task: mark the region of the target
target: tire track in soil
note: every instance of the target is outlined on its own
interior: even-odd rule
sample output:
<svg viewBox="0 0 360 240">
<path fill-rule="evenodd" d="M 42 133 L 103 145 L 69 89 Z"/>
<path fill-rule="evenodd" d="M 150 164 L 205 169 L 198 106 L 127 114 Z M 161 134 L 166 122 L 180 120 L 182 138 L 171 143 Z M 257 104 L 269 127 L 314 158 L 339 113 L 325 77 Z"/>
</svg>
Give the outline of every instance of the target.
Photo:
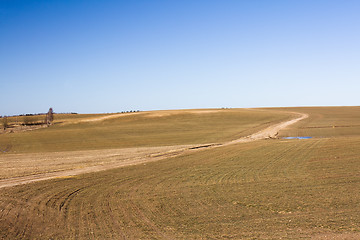
<svg viewBox="0 0 360 240">
<path fill-rule="evenodd" d="M 144 223 L 146 224 L 149 229 L 151 229 L 156 232 L 158 236 L 160 236 L 164 239 L 174 239 L 169 236 L 168 236 L 160 230 L 160 228 L 156 226 L 154 222 L 149 219 L 141 208 L 134 202 L 132 205 L 132 211 L 135 222 Z M 134 193 L 136 192 L 145 184 L 143 180 L 140 184 L 132 184 L 133 188 L 129 194 L 129 198 L 137 194 Z"/>
<path fill-rule="evenodd" d="M 110 218 L 108 224 L 105 224 L 109 226 L 110 224 L 110 223 L 115 226 L 114 227 L 110 229 L 114 230 L 115 229 L 118 236 L 117 237 L 117 238 L 126 239 L 126 235 L 121 231 L 123 231 L 122 226 L 123 225 L 119 224 L 118 220 L 113 213 L 114 212 L 112 207 L 111 206 L 109 201 L 107 201 L 105 205 L 105 211 Z M 108 200 L 110 197 L 109 195 L 109 197 Z"/>
</svg>

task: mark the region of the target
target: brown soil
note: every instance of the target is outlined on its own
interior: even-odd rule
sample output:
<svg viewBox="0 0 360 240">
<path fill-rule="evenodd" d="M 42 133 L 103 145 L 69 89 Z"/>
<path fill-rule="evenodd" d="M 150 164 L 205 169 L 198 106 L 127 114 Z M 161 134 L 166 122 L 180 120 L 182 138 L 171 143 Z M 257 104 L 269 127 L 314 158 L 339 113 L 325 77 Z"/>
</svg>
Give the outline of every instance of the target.
<svg viewBox="0 0 360 240">
<path fill-rule="evenodd" d="M 224 143 L 213 143 L 200 145 L 172 146 L 163 147 L 143 148 L 105 150 L 87 151 L 84 155 L 84 161 L 90 158 L 104 158 L 104 164 L 100 165 L 88 166 L 81 168 L 50 172 L 18 177 L 8 178 L 0 180 L 0 188 L 8 187 L 55 178 L 61 178 L 72 177 L 76 175 L 107 170 L 114 168 L 140 164 L 145 164 L 149 162 L 157 161 L 163 159 L 176 156 L 193 151 L 197 151 L 210 148 L 225 146 L 238 143 L 249 142 L 257 140 L 276 137 L 278 131 L 308 117 L 308 114 L 297 114 L 301 115 L 294 119 L 277 124 L 253 134 L 239 139 Z M 97 118 L 82 120 L 83 121 L 97 121 L 124 116 L 126 114 L 116 114 Z M 105 161 L 105 159 L 109 159 L 110 157 L 112 161 Z M 73 155 L 72 151 L 69 155 Z"/>
</svg>

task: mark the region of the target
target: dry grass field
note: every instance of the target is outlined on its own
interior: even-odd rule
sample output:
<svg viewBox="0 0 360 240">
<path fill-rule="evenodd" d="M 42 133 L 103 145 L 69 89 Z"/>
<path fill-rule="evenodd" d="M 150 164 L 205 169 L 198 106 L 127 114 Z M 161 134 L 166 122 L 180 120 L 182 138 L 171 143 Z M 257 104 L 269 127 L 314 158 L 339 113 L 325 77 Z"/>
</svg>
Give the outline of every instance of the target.
<svg viewBox="0 0 360 240">
<path fill-rule="evenodd" d="M 60 178 L 7 188 L 0 189 L 0 235 L 2 239 L 281 239 L 360 239 L 360 130 L 359 107 L 343 108 L 298 108 L 255 110 L 229 110 L 218 115 L 214 112 L 205 114 L 181 113 L 174 115 L 148 116 L 147 121 L 141 114 L 92 122 L 56 126 L 31 132 L 32 136 L 26 136 L 27 131 L 12 138 L 12 142 L 28 140 L 38 136 L 35 142 L 26 147 L 14 144 L 14 151 L 35 154 L 50 154 L 56 148 L 50 144 L 45 147 L 39 144 L 47 131 L 50 137 L 63 131 L 71 139 L 77 139 L 73 135 L 90 131 L 85 139 L 108 143 L 115 140 L 121 143 L 112 143 L 109 148 L 123 148 L 127 146 L 118 135 L 122 131 L 128 133 L 127 139 L 134 147 L 141 146 L 149 147 L 169 145 L 217 142 L 232 140 L 257 131 L 272 123 L 289 119 L 291 112 L 308 113 L 310 117 L 279 132 L 279 136 L 311 136 L 315 138 L 302 140 L 273 139 L 242 143 L 190 152 L 158 161 L 104 171 Z M 94 148 L 90 140 L 88 144 L 73 140 L 73 144 L 85 151 Z M 110 130 L 97 135 L 91 129 L 105 130 L 106 121 L 116 134 L 112 135 Z M 58 143 L 66 150 L 62 154 L 71 153 L 72 148 L 65 141 Z M 17 155 L 9 152 L 0 157 Z M 160 128 L 165 130 L 157 138 Z M 279 114 L 280 109 L 290 114 Z M 99 143 L 98 150 L 106 148 Z M 142 142 L 141 135 L 148 139 Z M 7 138 L 1 136 L 2 141 Z M 188 132 L 183 129 L 193 130 Z"/>
<path fill-rule="evenodd" d="M 144 112 L 124 114 L 116 114 L 116 117 L 110 118 L 103 118 L 107 115 L 85 117 L 81 118 L 81 115 L 74 115 L 66 116 L 59 120 L 55 115 L 55 120 L 63 123 L 55 124 L 49 128 L 44 128 L 34 131 L 18 132 L 10 134 L 0 134 L 0 149 L 10 146 L 9 153 L 30 153 L 108 149 L 137 147 L 169 146 L 173 145 L 194 144 L 227 141 L 251 134 L 256 131 L 278 122 L 291 118 L 291 114 L 258 110 L 230 109 L 223 109 L 221 110 L 193 110 L 171 111 Z"/>
<path fill-rule="evenodd" d="M 277 110 L 293 111 L 305 113 L 308 113 L 310 117 L 294 125 L 287 129 L 280 132 L 280 136 L 308 136 L 324 138 L 329 137 L 349 137 L 353 136 L 356 137 L 360 135 L 360 107 L 315 107 L 311 108 L 307 107 L 301 108 L 280 108 Z"/>
<path fill-rule="evenodd" d="M 81 169 L 85 171 L 87 167 L 110 165 L 114 166 L 128 162 L 143 160 L 144 158 L 164 152 L 181 150 L 194 144 L 205 144 L 213 142 L 219 142 L 236 139 L 254 132 L 273 124 L 290 118 L 294 114 L 274 113 L 258 110 L 230 109 L 222 110 L 192 110 L 162 111 L 116 114 L 98 115 L 80 115 L 68 114 L 56 115 L 54 126 L 30 131 L 0 134 L 0 162 L 1 166 L 0 173 L 0 179 L 75 169 Z M 35 119 L 40 116 L 33 116 Z"/>
</svg>

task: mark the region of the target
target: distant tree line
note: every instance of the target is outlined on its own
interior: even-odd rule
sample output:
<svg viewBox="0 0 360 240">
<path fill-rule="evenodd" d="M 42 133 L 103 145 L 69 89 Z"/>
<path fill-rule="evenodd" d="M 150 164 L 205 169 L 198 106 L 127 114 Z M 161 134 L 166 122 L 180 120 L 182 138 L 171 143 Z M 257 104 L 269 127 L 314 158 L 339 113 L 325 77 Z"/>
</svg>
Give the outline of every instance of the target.
<svg viewBox="0 0 360 240">
<path fill-rule="evenodd" d="M 61 113 L 56 113 L 57 114 L 79 114 L 76 112 L 63 112 Z M 54 114 L 55 114 L 55 113 L 54 113 Z"/>
<path fill-rule="evenodd" d="M 129 110 L 131 111 L 127 111 L 117 112 L 120 113 L 133 113 L 140 112 L 140 110 Z"/>
<path fill-rule="evenodd" d="M 10 123 L 9 122 L 8 117 L 16 117 L 16 121 L 13 120 L 12 119 L 13 126 L 15 121 L 15 125 L 19 124 L 20 125 L 26 126 L 31 125 L 41 125 L 45 124 L 49 126 L 53 124 L 54 118 L 55 113 L 52 108 L 49 108 L 49 111 L 46 113 L 37 113 L 29 114 L 31 113 L 8 116 L 2 116 L 0 115 L 1 120 L 2 118 L 2 123 L 4 130 L 10 127 Z M 118 112 L 119 113 L 133 113 L 140 112 L 140 110 L 128 110 L 130 111 L 126 111 Z M 41 116 L 45 115 L 45 119 L 41 120 L 38 118 L 34 118 L 34 116 Z M 75 112 L 69 112 L 67 113 L 56 113 L 59 114 L 79 114 Z M 17 117 L 22 117 L 22 119 L 21 123 L 19 122 L 18 121 Z"/>
<path fill-rule="evenodd" d="M 0 114 L 0 118 L 9 117 L 27 116 L 34 116 L 45 115 L 48 113 L 35 113 L 31 114 L 27 113 L 28 114 L 11 115 L 1 116 Z M 76 112 L 71 112 L 55 113 L 55 112 L 52 114 L 79 114 Z"/>
</svg>

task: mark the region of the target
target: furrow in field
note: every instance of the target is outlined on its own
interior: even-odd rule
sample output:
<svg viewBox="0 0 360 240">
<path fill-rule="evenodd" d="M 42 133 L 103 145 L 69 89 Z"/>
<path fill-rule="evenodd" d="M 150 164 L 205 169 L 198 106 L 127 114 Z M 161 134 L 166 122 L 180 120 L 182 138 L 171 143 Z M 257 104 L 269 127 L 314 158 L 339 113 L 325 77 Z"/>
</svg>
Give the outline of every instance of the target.
<svg viewBox="0 0 360 240">
<path fill-rule="evenodd" d="M 295 145 L 292 145 L 288 146 L 280 146 L 280 149 L 276 148 L 272 149 L 266 148 L 264 152 L 260 155 L 257 156 L 263 159 L 263 161 L 259 161 L 260 165 L 257 166 L 256 171 L 254 171 L 253 177 L 255 181 L 266 180 L 268 175 L 269 175 L 269 171 L 272 169 L 280 170 L 282 166 L 277 163 L 281 162 L 284 158 L 291 159 L 292 155 L 295 151 L 294 150 L 299 147 Z"/>
<path fill-rule="evenodd" d="M 101 197 L 97 203 L 101 206 L 97 207 L 101 221 L 101 225 L 99 226 L 103 229 L 106 229 L 107 236 L 105 235 L 101 237 L 113 238 L 112 239 L 116 238 L 119 239 L 119 238 L 123 239 L 127 236 L 124 235 L 123 225 L 124 226 L 121 222 L 121 218 L 117 218 L 113 212 L 117 212 L 112 204 L 116 198 L 115 197 L 111 190 L 112 189 L 107 188 L 101 195 Z M 95 197 L 100 194 L 94 194 L 94 198 Z"/>
<path fill-rule="evenodd" d="M 302 141 L 294 142 L 291 144 L 283 144 L 281 141 L 275 144 L 271 143 L 271 147 L 266 145 L 260 147 L 255 151 L 252 149 L 248 151 L 243 151 L 241 157 L 235 157 L 231 158 L 231 152 L 227 152 L 227 161 L 231 161 L 233 164 L 233 168 L 230 168 L 225 171 L 220 169 L 224 167 L 220 165 L 216 167 L 210 173 L 204 174 L 199 173 L 196 182 L 202 182 L 206 185 L 237 183 L 244 183 L 265 180 L 270 176 L 276 175 L 280 179 L 295 178 L 294 173 L 299 174 L 303 174 L 305 163 L 304 159 L 311 154 L 313 150 L 318 144 L 319 140 L 314 140 L 310 141 Z M 217 155 L 217 158 L 221 158 L 221 155 Z"/>
<path fill-rule="evenodd" d="M 114 232 L 114 236 L 111 237 L 116 238 L 126 239 L 126 235 L 124 233 L 123 225 L 119 220 L 120 218 L 116 216 L 115 211 L 116 213 L 116 207 L 115 209 L 113 205 L 112 207 L 112 195 L 110 194 L 103 200 L 105 201 L 103 205 L 104 206 L 103 213 L 105 220 L 105 225 L 110 226 L 109 229 Z"/>
<path fill-rule="evenodd" d="M 330 181 L 313 184 L 313 178 L 305 167 L 313 157 L 323 155 L 318 152 L 324 142 L 321 138 L 302 141 L 259 141 L 253 149 L 240 149 L 241 145 L 228 147 L 226 152 L 216 149 L 195 154 L 196 160 L 179 157 L 173 161 L 166 161 L 139 168 L 119 169 L 97 174 L 82 176 L 82 184 L 77 179 L 57 180 L 52 182 L 52 188 L 44 189 L 41 193 L 36 191 L 35 196 L 23 186 L 17 187 L 22 196 L 32 204 L 44 204 L 51 194 L 56 195 L 60 188 L 61 198 L 56 200 L 58 207 L 68 195 L 74 196 L 71 201 L 66 201 L 63 208 L 67 205 L 68 215 L 63 219 L 65 227 L 63 233 L 66 238 L 93 239 L 118 238 L 128 237 L 133 239 L 150 238 L 195 238 L 199 236 L 206 238 L 220 238 L 225 235 L 216 235 L 220 232 L 234 238 L 246 238 L 236 234 L 246 231 L 247 227 L 260 231 L 270 232 L 273 226 L 285 226 L 295 227 L 306 217 L 310 223 L 306 226 L 321 225 L 328 220 L 330 226 L 336 226 L 329 218 L 339 214 L 349 215 L 356 220 L 356 213 L 346 212 L 338 212 L 329 215 L 321 213 L 334 204 L 320 197 L 329 194 L 329 190 L 334 192 L 330 199 L 335 199 L 338 187 L 348 188 L 347 182 L 339 186 Z M 34 229 L 34 225 L 28 224 L 28 230 L 24 236 L 20 230 L 16 233 L 27 238 L 38 235 Z M 24 218 L 16 224 L 24 225 L 26 221 L 34 221 L 37 215 Z M 54 222 L 61 222 L 59 216 L 51 215 L 48 207 L 43 216 L 54 216 Z M 206 178 L 198 175 L 212 175 L 214 180 L 205 186 Z M 291 229 L 286 232 L 273 234 L 274 238 L 283 237 L 291 233 Z M 89 187 L 75 194 L 70 194 L 83 186 Z M 311 205 L 314 199 L 319 199 L 316 205 Z M 27 211 L 36 212 L 37 208 L 31 208 Z M 336 204 L 350 203 L 340 201 Z M 252 181 L 243 181 L 244 177 Z M 266 158 L 259 158 L 267 153 Z M 228 156 L 219 153 L 227 152 Z M 331 171 L 339 171 L 332 167 Z M 8 238 L 16 238 L 13 234 Z M 349 209 L 355 207 L 350 204 Z M 284 172 L 281 167 L 287 168 Z M 341 219 L 345 222 L 350 219 Z M 298 182 L 303 182 L 303 186 Z"/>
<path fill-rule="evenodd" d="M 186 186 L 200 185 L 204 183 L 209 185 L 209 179 L 215 185 L 225 185 L 238 182 L 239 170 L 232 168 L 225 172 L 223 168 L 218 172 L 214 172 L 212 177 L 198 177 L 203 173 L 207 174 L 209 172 L 193 168 L 190 178 L 185 178 L 169 169 L 164 176 L 160 178 L 152 185 L 146 184 L 147 180 L 155 179 L 158 175 L 149 175 L 142 179 L 120 178 L 108 179 L 106 184 L 99 188 L 94 185 L 87 189 L 82 185 L 70 187 L 62 186 L 57 190 L 49 188 L 33 197 L 26 191 L 22 194 L 24 198 L 28 198 L 33 207 L 29 210 L 36 212 L 36 205 L 45 214 L 53 215 L 59 224 L 64 224 L 66 235 L 71 238 L 108 238 L 120 237 L 124 238 L 129 235 L 133 237 L 151 236 L 157 238 L 173 239 L 175 237 L 170 232 L 175 231 L 171 228 L 177 227 L 175 220 L 169 227 L 169 231 L 165 231 L 167 224 L 163 219 L 173 220 L 168 215 L 178 218 L 189 213 L 188 209 L 183 206 L 198 206 L 201 211 L 191 208 L 190 214 L 196 219 L 198 215 L 206 214 L 207 210 L 219 215 L 223 206 L 221 201 L 213 201 L 209 199 L 196 199 L 197 193 L 189 191 L 184 196 L 182 188 L 174 192 L 161 191 L 168 197 L 177 197 L 178 204 L 168 205 L 166 198 L 160 201 L 161 205 L 166 207 L 166 216 L 163 208 L 151 201 L 152 197 L 156 197 L 153 193 L 165 187 L 171 183 Z M 32 226 L 27 225 L 27 230 L 15 232 L 16 237 L 31 238 L 32 234 L 37 235 L 40 230 L 31 231 Z M 32 222 L 32 218 L 22 219 L 23 211 L 18 210 L 14 213 L 19 221 Z M 226 159 L 228 152 L 204 159 L 204 163 L 214 161 L 213 157 Z M 220 192 L 215 188 L 205 186 L 210 194 L 219 197 Z M 115 186 L 129 191 L 127 195 L 112 192 Z M 165 153 L 158 152 L 152 157 L 160 159 L 170 157 Z M 61 218 L 55 217 L 53 211 L 60 211 Z M 122 209 L 113 214 L 112 209 Z M 146 199 L 139 199 L 140 192 Z M 110 214 L 112 221 L 105 221 Z M 232 150 L 230 154 L 236 154 L 237 150 Z M 254 141 L 253 137 L 244 141 Z M 207 146 L 207 148 L 215 148 L 219 146 Z M 178 155 L 178 153 L 169 152 L 173 155 Z M 119 230 L 115 230 L 120 226 L 124 226 Z M 121 195 L 124 199 L 119 202 Z M 14 227 L 19 224 L 23 223 L 14 223 Z M 245 172 L 241 171 L 240 177 Z M 140 161 L 134 164 L 144 163 Z M 74 180 L 69 178 L 70 183 Z M 232 161 L 237 161 L 235 157 Z M 125 204 L 119 207 L 121 203 Z"/>
<path fill-rule="evenodd" d="M 209 151 L 192 151 L 176 158 L 144 165 L 110 170 L 71 178 L 57 179 L 0 190 L 0 209 L 7 210 L 0 213 L 0 235 L 7 239 L 117 239 L 201 239 L 274 239 L 287 238 L 296 239 L 317 236 L 357 239 L 359 230 L 359 198 L 357 193 L 359 181 L 359 138 L 355 139 L 316 139 L 287 141 L 283 140 L 272 140 L 230 145 L 223 148 L 213 148 Z"/>
<path fill-rule="evenodd" d="M 319 139 L 316 139 L 312 140 L 306 141 L 298 143 L 302 145 L 301 149 L 296 149 L 292 155 L 291 157 L 292 161 L 287 161 L 287 159 L 283 159 L 283 163 L 280 163 L 282 167 L 276 170 L 278 172 L 283 176 L 286 178 L 290 179 L 303 178 L 303 177 L 309 175 L 306 171 L 306 165 L 310 158 L 316 154 L 316 152 L 319 147 L 323 142 L 323 140 Z"/>
<path fill-rule="evenodd" d="M 146 232 L 151 232 L 155 231 L 158 235 L 165 239 L 169 238 L 166 234 L 159 230 L 159 228 L 155 225 L 151 219 L 151 216 L 148 216 L 149 212 L 144 212 L 144 208 L 150 207 L 147 205 L 143 205 L 145 204 L 139 205 L 135 203 L 139 200 L 135 198 L 131 207 L 132 209 L 132 213 L 133 221 L 138 224 L 147 226 L 143 228 L 143 230 L 146 234 Z M 138 194 L 137 192 L 141 189 L 145 189 L 144 195 L 147 196 L 148 194 L 146 190 L 150 191 L 153 189 L 149 188 L 144 188 L 145 182 L 142 182 L 142 183 L 134 185 L 129 194 L 129 197 L 132 198 Z"/>
</svg>

